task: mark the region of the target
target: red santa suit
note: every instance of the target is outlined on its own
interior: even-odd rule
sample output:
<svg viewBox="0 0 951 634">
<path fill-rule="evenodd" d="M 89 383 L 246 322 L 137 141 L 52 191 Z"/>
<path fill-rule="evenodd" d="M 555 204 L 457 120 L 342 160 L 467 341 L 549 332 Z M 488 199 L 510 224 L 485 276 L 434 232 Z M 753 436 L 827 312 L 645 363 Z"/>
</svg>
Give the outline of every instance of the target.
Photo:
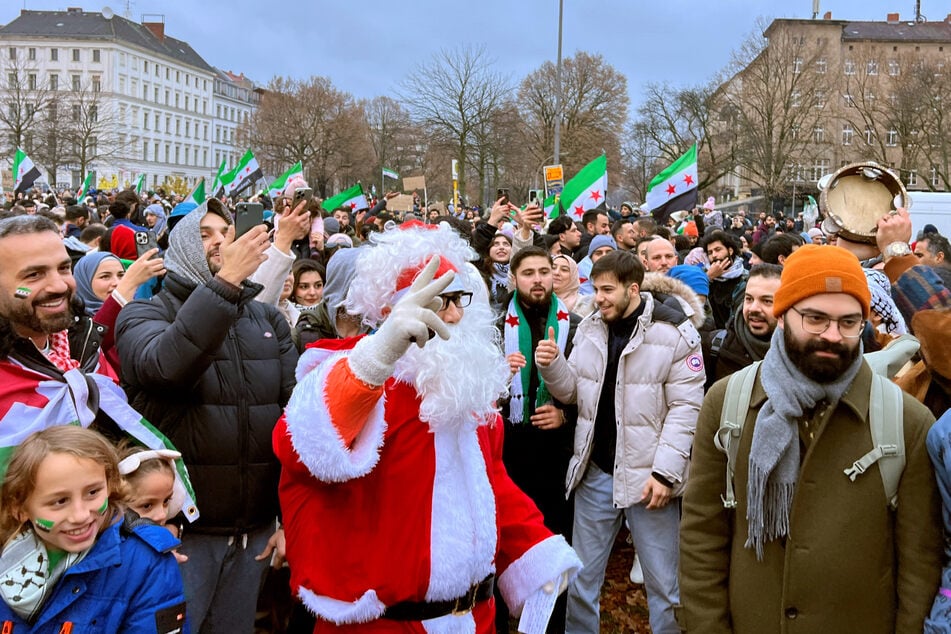
<svg viewBox="0 0 951 634">
<path fill-rule="evenodd" d="M 273 436 L 275 452 L 283 466 L 280 491 L 292 588 L 306 607 L 319 617 L 315 631 L 336 630 L 350 632 L 494 632 L 494 604 L 491 599 L 478 602 L 472 612 L 413 622 L 384 618 L 385 608 L 403 602 L 434 602 L 456 599 L 495 572 L 498 586 L 513 613 L 519 613 L 526 599 L 545 584 L 580 568 L 580 561 L 561 536 L 552 536 L 535 506 L 510 480 L 501 461 L 503 427 L 500 423 L 434 432 L 419 416 L 420 399 L 414 387 L 391 378 L 379 389 L 362 384 L 350 373 L 345 359 L 357 339 L 320 343 L 338 346 L 338 350 L 310 348 L 301 359 L 299 383 Z M 351 443 L 342 438 L 333 417 L 354 416 L 366 421 Z"/>
</svg>

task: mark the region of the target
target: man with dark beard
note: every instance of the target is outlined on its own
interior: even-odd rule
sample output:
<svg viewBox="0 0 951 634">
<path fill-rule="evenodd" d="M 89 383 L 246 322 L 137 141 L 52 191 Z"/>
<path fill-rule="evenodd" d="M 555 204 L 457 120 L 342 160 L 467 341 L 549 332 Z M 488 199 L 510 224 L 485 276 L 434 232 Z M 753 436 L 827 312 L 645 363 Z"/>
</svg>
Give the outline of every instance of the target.
<svg viewBox="0 0 951 634">
<path fill-rule="evenodd" d="M 900 400 L 905 462 L 897 492 L 897 506 L 890 505 L 878 461 L 855 470 L 861 459 L 874 449 L 870 409 L 882 401 L 870 392 L 876 380 L 862 356 L 861 334 L 870 311 L 870 292 L 857 257 L 833 246 L 805 245 L 787 259 L 772 309 L 779 323 L 753 385 L 749 408 L 737 446 L 733 484 L 735 503 L 723 499 L 728 456 L 715 446 L 728 380 L 720 380 L 710 390 L 701 408 L 681 526 L 681 594 L 684 631 L 695 633 L 775 634 L 794 628 L 806 632 L 857 632 L 880 634 L 921 631 L 939 583 L 943 549 L 938 491 L 924 442 L 933 419 L 929 411 L 905 393 Z M 879 446 L 882 461 L 898 453 Z"/>
<path fill-rule="evenodd" d="M 740 252 L 740 242 L 733 236 L 721 230 L 715 230 L 705 236 L 701 245 L 706 253 L 709 263 L 706 274 L 710 280 L 710 292 L 708 298 L 712 311 L 716 328 L 725 328 L 729 322 L 736 302 L 735 294 L 739 286 L 744 283 L 747 275 Z"/>
<path fill-rule="evenodd" d="M 562 536 L 552 536 L 531 500 L 510 481 L 501 459 L 503 430 L 495 405 L 510 376 L 478 271 L 469 264 L 475 252 L 446 225 L 430 226 L 412 222 L 370 237 L 375 244 L 357 260 L 356 282 L 348 292 L 347 309 L 377 331 L 370 335 L 319 343 L 305 351 L 298 367 L 299 383 L 273 435 L 274 449 L 283 466 L 280 490 L 292 587 L 303 604 L 318 617 L 319 631 L 339 626 L 349 632 L 417 631 L 438 632 L 488 632 L 494 621 L 493 587 L 496 581 L 511 612 L 537 615 L 581 565 Z"/>
<path fill-rule="evenodd" d="M 501 413 L 505 424 L 503 461 L 510 476 L 517 486 L 533 500 L 540 510 L 549 529 L 570 539 L 572 519 L 572 505 L 565 495 L 564 482 L 571 453 L 576 407 L 563 404 L 552 397 L 538 371 L 533 353 L 538 343 L 549 336 L 549 328 L 562 353 L 569 354 L 577 325 L 580 321 L 553 292 L 552 260 L 547 251 L 539 247 L 530 246 L 518 251 L 512 259 L 510 269 L 516 286 L 507 303 L 504 316 L 498 324 L 511 374 L 510 398 L 502 403 Z M 548 629 L 549 633 L 564 631 L 565 597 L 560 597 Z M 499 632 L 508 633 L 507 612 L 500 606 L 497 620 Z"/>
</svg>

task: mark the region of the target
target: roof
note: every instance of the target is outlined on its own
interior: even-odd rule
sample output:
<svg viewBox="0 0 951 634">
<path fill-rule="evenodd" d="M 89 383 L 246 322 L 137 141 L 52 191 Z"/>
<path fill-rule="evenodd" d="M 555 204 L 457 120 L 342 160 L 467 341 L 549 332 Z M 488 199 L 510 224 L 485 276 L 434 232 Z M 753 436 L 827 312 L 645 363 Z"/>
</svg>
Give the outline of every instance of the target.
<svg viewBox="0 0 951 634">
<path fill-rule="evenodd" d="M 215 70 L 186 42 L 171 37 L 166 34 L 163 42 L 145 26 L 117 15 L 107 20 L 101 13 L 75 10 L 65 11 L 36 11 L 23 9 L 17 18 L 0 28 L 0 37 L 13 36 L 42 37 L 98 41 L 109 40 L 128 44 L 174 60 L 180 63 L 214 74 Z"/>
<path fill-rule="evenodd" d="M 863 40 L 951 43 L 951 22 L 898 22 L 894 23 L 884 22 L 849 22 L 843 27 L 842 36 L 842 41 Z"/>
</svg>

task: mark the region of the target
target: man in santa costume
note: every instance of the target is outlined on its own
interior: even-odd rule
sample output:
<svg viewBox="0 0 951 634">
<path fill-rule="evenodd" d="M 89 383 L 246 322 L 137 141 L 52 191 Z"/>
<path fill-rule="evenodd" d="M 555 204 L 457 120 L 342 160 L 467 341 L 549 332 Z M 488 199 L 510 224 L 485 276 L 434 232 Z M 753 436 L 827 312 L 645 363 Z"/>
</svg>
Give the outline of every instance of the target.
<svg viewBox="0 0 951 634">
<path fill-rule="evenodd" d="M 544 631 L 548 604 L 580 567 L 580 561 L 564 539 L 548 532 L 536 507 L 510 480 L 501 461 L 503 429 L 494 403 L 505 391 L 509 374 L 482 281 L 470 262 L 476 255 L 446 224 L 433 229 L 413 222 L 372 237 L 375 244 L 357 261 L 357 274 L 346 301 L 349 313 L 362 315 L 375 334 L 336 341 L 319 342 L 303 354 L 298 369 L 299 382 L 274 435 L 274 448 L 283 466 L 280 492 L 293 592 L 318 618 L 315 631 L 380 632 L 492 632 L 494 615 L 493 585 L 497 584 L 512 614 L 543 615 L 531 631 Z"/>
</svg>

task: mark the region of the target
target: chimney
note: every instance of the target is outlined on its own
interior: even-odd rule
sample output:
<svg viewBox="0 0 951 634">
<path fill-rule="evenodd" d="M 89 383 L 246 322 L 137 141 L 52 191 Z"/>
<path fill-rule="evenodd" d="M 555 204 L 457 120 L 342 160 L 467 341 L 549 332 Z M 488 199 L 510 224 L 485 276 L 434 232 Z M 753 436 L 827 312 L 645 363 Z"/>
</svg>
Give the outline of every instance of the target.
<svg viewBox="0 0 951 634">
<path fill-rule="evenodd" d="M 150 31 L 159 41 L 164 43 L 164 22 L 143 22 L 143 26 L 149 29 Z"/>
<path fill-rule="evenodd" d="M 79 13 L 79 14 L 83 13 L 83 11 L 81 7 L 68 7 L 67 9 L 67 13 Z"/>
<path fill-rule="evenodd" d="M 950 12 L 946 18 L 945 22 L 949 24 L 951 24 L 951 14 Z"/>
<path fill-rule="evenodd" d="M 900 21 L 900 13 L 888 13 L 886 19 L 887 23 L 892 24 L 898 24 Z"/>
<path fill-rule="evenodd" d="M 824 14 L 823 19 L 826 20 L 831 20 L 832 18 L 832 12 L 830 11 L 828 11 Z"/>
</svg>

